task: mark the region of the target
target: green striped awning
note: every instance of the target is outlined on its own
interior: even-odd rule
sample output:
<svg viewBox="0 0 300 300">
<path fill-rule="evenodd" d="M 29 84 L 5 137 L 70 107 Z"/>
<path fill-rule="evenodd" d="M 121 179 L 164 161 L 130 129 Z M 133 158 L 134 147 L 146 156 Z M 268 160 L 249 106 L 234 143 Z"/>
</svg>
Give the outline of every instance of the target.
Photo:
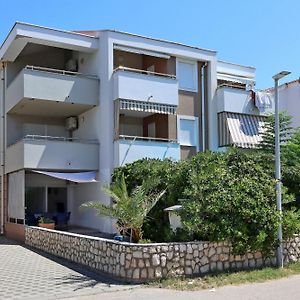
<svg viewBox="0 0 300 300">
<path fill-rule="evenodd" d="M 119 99 L 120 110 L 124 110 L 137 111 L 150 113 L 169 114 L 176 114 L 176 110 L 177 106 L 175 105 L 162 104 L 158 103 L 141 101 L 123 99 Z"/>
</svg>

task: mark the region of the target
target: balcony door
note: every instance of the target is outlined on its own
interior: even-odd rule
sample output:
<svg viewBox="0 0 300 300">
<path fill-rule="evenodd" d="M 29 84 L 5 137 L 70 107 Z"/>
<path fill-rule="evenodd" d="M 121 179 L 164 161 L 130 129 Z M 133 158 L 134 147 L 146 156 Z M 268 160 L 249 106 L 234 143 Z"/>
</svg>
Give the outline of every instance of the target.
<svg viewBox="0 0 300 300">
<path fill-rule="evenodd" d="M 47 192 L 47 209 L 48 213 L 67 212 L 67 188 L 65 187 L 48 187 Z"/>
</svg>

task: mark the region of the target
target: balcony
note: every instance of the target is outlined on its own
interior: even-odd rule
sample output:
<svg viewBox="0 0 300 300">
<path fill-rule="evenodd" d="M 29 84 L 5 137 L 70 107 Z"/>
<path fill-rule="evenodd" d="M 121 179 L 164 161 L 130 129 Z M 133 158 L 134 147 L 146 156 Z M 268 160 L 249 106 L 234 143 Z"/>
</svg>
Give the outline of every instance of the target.
<svg viewBox="0 0 300 300">
<path fill-rule="evenodd" d="M 120 138 L 114 142 L 115 159 L 115 167 L 121 166 L 143 158 L 165 159 L 180 160 L 180 146 L 177 142 L 166 139 L 151 138 L 124 136 L 120 136 Z"/>
<path fill-rule="evenodd" d="M 30 135 L 7 148 L 5 161 L 6 165 L 6 173 L 12 172 L 20 169 L 47 170 L 81 171 L 98 170 L 99 166 L 99 146 L 95 140 L 82 140 L 43 136 L 38 136 Z"/>
<path fill-rule="evenodd" d="M 65 117 L 78 115 L 99 104 L 99 80 L 93 76 L 85 76 L 79 73 L 59 70 L 46 68 L 28 66 L 22 70 L 8 87 L 6 97 L 6 112 L 19 114 L 42 115 L 61 117 Z"/>
<path fill-rule="evenodd" d="M 178 105 L 178 82 L 173 75 L 164 74 L 141 70 L 139 70 L 128 68 L 120 67 L 115 70 L 113 77 L 114 83 L 113 96 L 114 100 L 119 99 L 136 100 L 146 102 L 148 101 L 154 103 L 164 104 L 176 106 Z"/>
</svg>

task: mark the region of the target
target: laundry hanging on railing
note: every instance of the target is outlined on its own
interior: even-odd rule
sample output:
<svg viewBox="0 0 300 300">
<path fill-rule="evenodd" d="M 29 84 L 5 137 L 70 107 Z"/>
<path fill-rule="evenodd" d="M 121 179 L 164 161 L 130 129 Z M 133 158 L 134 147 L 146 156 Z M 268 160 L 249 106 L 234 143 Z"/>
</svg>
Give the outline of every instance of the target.
<svg viewBox="0 0 300 300">
<path fill-rule="evenodd" d="M 255 105 L 261 113 L 265 112 L 266 110 L 267 109 L 271 109 L 273 105 L 273 95 L 270 93 L 258 91 L 256 91 L 255 94 Z"/>
</svg>

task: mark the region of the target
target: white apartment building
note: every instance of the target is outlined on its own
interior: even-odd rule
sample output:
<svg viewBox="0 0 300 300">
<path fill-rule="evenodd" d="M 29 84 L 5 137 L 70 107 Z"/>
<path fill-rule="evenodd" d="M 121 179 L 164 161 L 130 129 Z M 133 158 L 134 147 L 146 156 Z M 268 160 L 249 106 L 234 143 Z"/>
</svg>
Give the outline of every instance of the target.
<svg viewBox="0 0 300 300">
<path fill-rule="evenodd" d="M 263 117 L 268 111 L 260 112 L 255 105 L 251 89 L 255 84 L 255 68 L 217 61 L 217 52 L 173 42 L 110 30 L 71 32 L 16 22 L 0 48 L 1 72 L 0 98 L 1 114 L 0 128 L 1 132 L 1 232 L 22 239 L 27 213 L 54 213 L 58 210 L 71 213 L 69 224 L 98 230 L 109 233 L 115 232 L 113 220 L 95 215 L 94 211 L 80 211 L 79 206 L 86 201 L 102 201 L 109 204 L 110 199 L 103 194 L 101 186 L 110 182 L 110 177 L 114 168 L 145 157 L 180 160 L 207 149 L 217 151 L 233 144 L 242 147 L 251 147 L 258 142 L 258 133 Z"/>
<path fill-rule="evenodd" d="M 290 81 L 280 85 L 278 88 L 279 102 L 279 109 L 280 111 L 284 111 L 289 115 L 292 117 L 292 127 L 295 128 L 299 128 L 300 126 L 300 107 L 299 103 L 300 95 L 300 82 L 299 77 L 298 79 Z M 266 88 L 266 92 L 273 94 L 274 94 L 274 87 L 267 89 Z"/>
</svg>

